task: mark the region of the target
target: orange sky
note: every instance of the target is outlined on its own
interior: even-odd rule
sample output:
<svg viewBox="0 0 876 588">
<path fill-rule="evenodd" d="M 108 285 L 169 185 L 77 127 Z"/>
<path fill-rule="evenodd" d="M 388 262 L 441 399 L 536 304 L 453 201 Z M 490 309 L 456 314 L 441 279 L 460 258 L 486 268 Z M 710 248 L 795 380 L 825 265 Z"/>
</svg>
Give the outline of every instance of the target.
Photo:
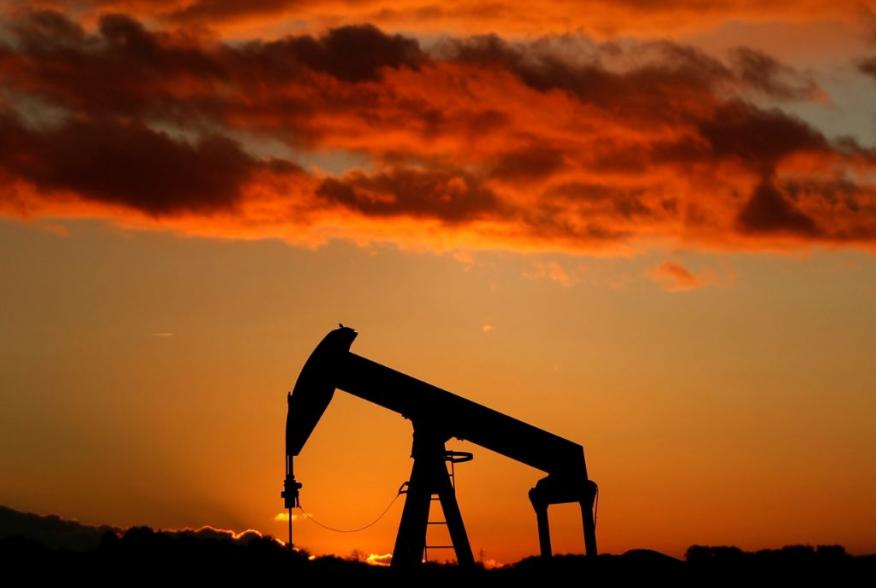
<svg viewBox="0 0 876 588">
<path fill-rule="evenodd" d="M 876 551 L 873 377 L 867 352 L 873 346 L 876 224 L 876 7 L 867 2 L 614 2 L 487 5 L 471 2 L 285 2 L 46 1 L 9 3 L 0 14 L 0 261 L 0 395 L 0 504 L 102 523 L 253 528 L 280 535 L 284 395 L 313 346 L 340 320 L 358 329 L 357 352 L 584 444 L 592 477 L 601 484 L 599 539 L 605 551 L 650 547 L 680 555 L 692 543 L 733 543 L 750 549 L 796 542 L 844 544 L 854 551 Z M 299 461 L 303 505 L 327 524 L 355 527 L 381 508 L 408 474 L 409 423 L 339 394 Z M 481 451 L 462 471 L 460 501 L 476 554 L 506 562 L 536 551 L 535 523 L 525 494 L 539 474 Z M 302 545 L 318 552 L 390 552 L 401 505 L 362 535 L 335 536 L 302 521 L 296 528 Z M 577 514 L 561 506 L 554 529 L 558 550 L 581 551 Z"/>
</svg>

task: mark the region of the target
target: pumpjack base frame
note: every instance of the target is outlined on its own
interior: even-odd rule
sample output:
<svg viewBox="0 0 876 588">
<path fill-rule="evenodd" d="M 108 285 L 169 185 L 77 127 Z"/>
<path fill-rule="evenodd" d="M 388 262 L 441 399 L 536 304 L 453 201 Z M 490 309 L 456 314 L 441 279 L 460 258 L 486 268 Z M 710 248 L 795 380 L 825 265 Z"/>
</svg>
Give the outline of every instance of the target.
<svg viewBox="0 0 876 588">
<path fill-rule="evenodd" d="M 474 559 L 457 500 L 455 490 L 445 463 L 454 452 L 447 452 L 445 445 L 448 438 L 426 426 L 418 426 L 415 422 L 412 455 L 414 462 L 407 486 L 405 503 L 393 552 L 392 567 L 402 569 L 410 569 L 422 563 L 429 520 L 429 513 L 433 495 L 438 495 L 446 521 L 458 564 L 465 566 L 474 565 Z M 541 557 L 552 558 L 552 550 L 548 514 L 548 507 L 552 504 L 578 502 L 581 509 L 586 554 L 588 558 L 596 558 L 597 552 L 593 507 L 598 488 L 595 483 L 589 480 L 570 482 L 549 476 L 540 480 L 529 492 L 529 497 L 536 514 Z"/>
<path fill-rule="evenodd" d="M 405 503 L 394 548 L 391 565 L 395 568 L 409 569 L 421 564 L 426 543 L 429 513 L 433 495 L 437 494 L 439 498 L 459 566 L 474 566 L 474 559 L 452 482 L 445 463 L 448 452 L 445 447 L 446 437 L 426 427 L 415 426 L 412 453 L 414 462 L 407 488 Z"/>
</svg>

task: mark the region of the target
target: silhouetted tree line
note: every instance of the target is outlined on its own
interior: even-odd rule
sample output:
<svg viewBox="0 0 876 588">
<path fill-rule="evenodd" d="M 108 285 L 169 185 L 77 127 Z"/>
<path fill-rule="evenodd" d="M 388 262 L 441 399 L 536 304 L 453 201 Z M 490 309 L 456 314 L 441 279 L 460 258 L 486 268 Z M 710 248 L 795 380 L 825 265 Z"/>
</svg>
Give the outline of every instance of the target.
<svg viewBox="0 0 876 588">
<path fill-rule="evenodd" d="M 595 561 L 572 555 L 558 555 L 548 562 L 534 556 L 498 569 L 464 569 L 453 565 L 427 564 L 412 575 L 402 576 L 393 570 L 339 557 L 310 557 L 306 551 L 290 551 L 274 539 L 249 532 L 238 538 L 217 530 L 159 532 L 146 527 L 134 527 L 124 531 L 108 527 L 90 527 L 52 517 L 39 517 L 2 509 L 0 513 L 0 565 L 6 580 L 24 578 L 28 583 L 44 579 L 85 581 L 90 584 L 148 582 L 176 583 L 180 582 L 243 583 L 248 586 L 261 581 L 282 582 L 287 585 L 334 587 L 337 582 L 394 584 L 443 585 L 461 580 L 488 585 L 544 584 L 543 587 L 627 583 L 713 586 L 768 583 L 780 585 L 817 582 L 826 585 L 871 585 L 876 576 L 876 556 L 850 556 L 842 546 L 788 546 L 780 549 L 747 552 L 735 547 L 691 546 L 682 561 L 650 550 L 633 550 L 620 555 L 602 555 Z"/>
</svg>

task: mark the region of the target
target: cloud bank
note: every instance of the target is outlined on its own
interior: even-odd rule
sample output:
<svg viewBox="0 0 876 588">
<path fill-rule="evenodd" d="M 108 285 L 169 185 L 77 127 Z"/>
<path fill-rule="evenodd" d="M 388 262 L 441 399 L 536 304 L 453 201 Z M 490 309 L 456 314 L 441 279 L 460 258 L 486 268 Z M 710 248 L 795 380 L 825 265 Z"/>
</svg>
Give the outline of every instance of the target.
<svg viewBox="0 0 876 588">
<path fill-rule="evenodd" d="M 722 59 L 673 41 L 596 42 L 579 35 L 552 35 L 517 42 L 497 35 L 417 37 L 388 33 L 371 24 L 344 25 L 316 33 L 235 42 L 187 22 L 197 14 L 209 14 L 208 22 L 288 9 L 290 2 L 228 3 L 217 1 L 188 2 L 157 14 L 170 3 L 92 2 L 79 19 L 55 10 L 8 10 L 0 37 L 0 212 L 7 217 L 104 218 L 121 225 L 228 238 L 279 238 L 296 245 L 315 246 L 340 237 L 360 243 L 387 242 L 418 249 L 495 249 L 584 253 L 632 252 L 653 246 L 730 250 L 771 250 L 816 246 L 873 248 L 876 237 L 876 151 L 846 138 L 832 138 L 781 108 L 785 105 L 831 100 L 814 79 L 771 56 L 742 47 Z"/>
</svg>

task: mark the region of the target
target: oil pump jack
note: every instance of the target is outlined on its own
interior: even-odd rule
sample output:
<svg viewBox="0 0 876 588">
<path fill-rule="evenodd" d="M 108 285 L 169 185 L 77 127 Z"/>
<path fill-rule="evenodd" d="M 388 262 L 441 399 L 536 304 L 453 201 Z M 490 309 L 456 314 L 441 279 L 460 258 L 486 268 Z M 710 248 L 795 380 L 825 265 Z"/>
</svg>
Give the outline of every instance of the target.
<svg viewBox="0 0 876 588">
<path fill-rule="evenodd" d="M 360 356 L 349 350 L 358 332 L 343 325 L 327 334 L 312 353 L 302 369 L 292 392 L 287 395 L 288 409 L 286 427 L 286 477 L 282 497 L 288 510 L 299 506 L 299 491 L 303 485 L 294 478 L 293 464 L 331 400 L 336 388 L 400 414 L 413 424 L 412 469 L 391 562 L 394 568 L 410 568 L 422 563 L 432 495 L 438 494 L 459 565 L 472 565 L 474 560 L 446 463 L 458 458 L 460 453 L 446 451 L 445 444 L 451 437 L 471 442 L 547 473 L 528 493 L 536 515 L 541 556 L 552 557 L 547 506 L 553 504 L 578 502 L 581 508 L 586 556 L 595 557 L 597 553 L 593 507 L 598 486 L 587 477 L 583 448 L 575 443 Z"/>
</svg>

